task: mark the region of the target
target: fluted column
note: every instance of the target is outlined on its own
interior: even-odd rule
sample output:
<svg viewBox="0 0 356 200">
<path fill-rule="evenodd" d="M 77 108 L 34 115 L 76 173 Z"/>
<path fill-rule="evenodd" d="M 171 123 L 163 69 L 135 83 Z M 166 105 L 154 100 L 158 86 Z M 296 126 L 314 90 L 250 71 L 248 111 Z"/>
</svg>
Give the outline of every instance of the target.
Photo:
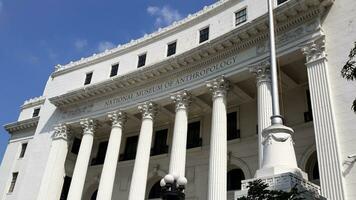
<svg viewBox="0 0 356 200">
<path fill-rule="evenodd" d="M 89 162 L 92 149 L 93 141 L 94 137 L 95 121 L 91 119 L 83 119 L 80 123 L 83 129 L 83 135 L 80 147 L 75 166 L 69 191 L 67 200 L 81 200 L 82 196 L 83 189 L 87 172 Z"/>
<path fill-rule="evenodd" d="M 329 199 L 336 199 L 341 200 L 345 199 L 344 194 L 344 189 L 342 179 L 343 176 L 341 167 L 336 129 L 334 114 L 331 99 L 329 78 L 328 77 L 328 68 L 327 59 L 325 51 L 325 38 L 321 37 L 303 48 L 303 51 L 306 56 L 306 62 L 311 100 L 316 144 L 320 175 L 321 191 L 322 195 Z"/>
<path fill-rule="evenodd" d="M 98 191 L 97 200 L 111 200 L 114 183 L 119 154 L 122 134 L 123 127 L 126 120 L 126 113 L 119 111 L 115 112 L 109 114 L 108 116 L 112 122 L 112 127 L 111 131 L 107 150 L 101 176 Z"/>
<path fill-rule="evenodd" d="M 139 138 L 133 173 L 130 188 L 129 196 L 128 200 L 144 200 L 145 196 L 147 177 L 150 155 L 150 151 L 152 139 L 153 127 L 153 119 L 156 113 L 156 105 L 151 102 L 147 102 L 137 107 L 142 114 L 142 123 Z"/>
<path fill-rule="evenodd" d="M 172 95 L 171 98 L 175 103 L 176 107 L 176 113 L 175 118 L 173 138 L 172 143 L 172 147 L 170 160 L 169 173 L 175 177 L 185 177 L 186 152 L 187 135 L 188 125 L 188 107 L 191 101 L 190 94 L 186 91 L 182 91 Z"/>
<path fill-rule="evenodd" d="M 51 145 L 49 156 L 46 167 L 45 172 L 41 184 L 39 193 L 38 200 L 59 199 L 60 197 L 65 175 L 65 162 L 68 150 L 68 139 L 69 131 L 67 125 L 61 124 L 54 128 L 54 132 Z"/>
<path fill-rule="evenodd" d="M 270 64 L 268 61 L 264 61 L 251 66 L 250 67 L 250 72 L 256 75 L 257 95 L 258 120 L 258 160 L 259 168 L 263 167 L 262 166 L 263 156 L 263 143 L 262 145 L 263 140 L 262 131 L 266 128 L 271 125 L 272 107 L 271 81 Z"/>
<path fill-rule="evenodd" d="M 207 86 L 212 93 L 213 106 L 212 111 L 212 116 L 211 135 L 210 146 L 209 169 L 208 199 L 209 200 L 226 200 L 227 196 L 227 130 L 227 121 L 226 100 L 226 96 L 229 85 L 229 82 L 223 77 L 219 77 L 207 83 Z"/>
</svg>

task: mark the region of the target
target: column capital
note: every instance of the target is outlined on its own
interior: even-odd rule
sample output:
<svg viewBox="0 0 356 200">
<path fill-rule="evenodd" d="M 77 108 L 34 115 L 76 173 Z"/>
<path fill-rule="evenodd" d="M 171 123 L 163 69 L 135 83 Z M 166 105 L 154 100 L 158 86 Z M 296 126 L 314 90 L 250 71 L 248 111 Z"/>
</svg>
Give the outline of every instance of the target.
<svg viewBox="0 0 356 200">
<path fill-rule="evenodd" d="M 326 58 L 327 55 L 325 51 L 325 36 L 323 36 L 311 42 L 306 44 L 302 49 L 303 54 L 307 57 L 306 58 L 307 64 L 321 59 Z"/>
<path fill-rule="evenodd" d="M 249 66 L 249 70 L 252 74 L 256 75 L 256 79 L 257 83 L 264 82 L 271 82 L 270 61 L 265 60 L 258 63 L 253 64 Z"/>
<path fill-rule="evenodd" d="M 54 133 L 52 139 L 55 140 L 61 139 L 65 140 L 68 140 L 69 138 L 69 129 L 67 125 L 63 124 L 59 124 L 54 127 Z"/>
<path fill-rule="evenodd" d="M 214 99 L 218 97 L 225 97 L 229 88 L 229 84 L 230 84 L 228 80 L 223 76 L 216 78 L 207 82 L 206 85 L 211 92 L 212 92 L 213 98 Z"/>
<path fill-rule="evenodd" d="M 81 127 L 82 125 L 83 131 L 83 135 L 86 134 L 94 134 L 94 131 L 96 127 L 96 121 L 92 119 L 88 118 L 84 119 L 81 119 L 80 122 Z"/>
<path fill-rule="evenodd" d="M 157 105 L 154 103 L 150 101 L 146 102 L 138 106 L 138 110 L 142 113 L 142 119 L 153 119 L 155 116 L 157 112 Z"/>
<path fill-rule="evenodd" d="M 123 128 L 123 127 L 127 120 L 127 116 L 126 113 L 120 110 L 116 111 L 108 113 L 108 117 L 109 117 L 112 123 L 112 127 L 118 127 Z"/>
<path fill-rule="evenodd" d="M 170 98 L 172 99 L 176 106 L 176 111 L 180 109 L 188 109 L 189 106 L 191 102 L 191 95 L 188 91 L 185 90 L 177 92 L 173 94 L 172 94 Z"/>
</svg>

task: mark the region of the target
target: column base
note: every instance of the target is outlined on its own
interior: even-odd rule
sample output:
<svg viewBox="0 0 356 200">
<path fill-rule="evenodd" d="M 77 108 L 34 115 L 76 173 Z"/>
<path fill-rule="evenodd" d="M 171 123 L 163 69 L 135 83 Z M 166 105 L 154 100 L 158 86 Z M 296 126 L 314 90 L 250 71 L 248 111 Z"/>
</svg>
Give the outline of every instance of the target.
<svg viewBox="0 0 356 200">
<path fill-rule="evenodd" d="M 261 177 L 262 178 L 257 178 L 245 180 L 242 181 L 242 186 L 240 191 L 236 191 L 234 197 L 234 199 L 241 198 L 239 197 L 247 196 L 248 190 L 248 186 L 250 182 L 254 181 L 259 179 L 268 184 L 269 187 L 266 189 L 273 190 L 280 190 L 288 192 L 294 187 L 298 187 L 298 191 L 302 192 L 301 196 L 306 199 L 309 200 L 319 199 L 322 200 L 327 199 L 320 195 L 320 187 L 297 175 L 293 173 L 287 172 L 289 173 L 284 173 L 276 175 Z"/>
</svg>

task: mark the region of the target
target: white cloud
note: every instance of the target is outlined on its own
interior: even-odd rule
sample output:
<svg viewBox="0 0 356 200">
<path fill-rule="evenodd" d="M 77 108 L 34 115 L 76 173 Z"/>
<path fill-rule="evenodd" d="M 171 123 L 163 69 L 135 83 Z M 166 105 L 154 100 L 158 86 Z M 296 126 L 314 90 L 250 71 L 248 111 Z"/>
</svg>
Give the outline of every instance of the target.
<svg viewBox="0 0 356 200">
<path fill-rule="evenodd" d="M 160 27 L 169 25 L 175 21 L 182 19 L 182 15 L 180 14 L 178 10 L 173 9 L 168 6 L 158 7 L 154 6 L 151 6 L 147 7 L 147 13 L 151 15 L 152 16 L 156 17 L 155 21 L 155 25 L 156 27 Z"/>
<path fill-rule="evenodd" d="M 106 49 L 110 49 L 114 48 L 115 45 L 111 42 L 107 41 L 101 41 L 103 42 L 99 42 L 98 47 L 98 51 L 101 52 L 105 51 Z"/>
<path fill-rule="evenodd" d="M 88 44 L 87 40 L 83 39 L 77 39 L 74 43 L 75 48 L 78 50 L 83 50 Z"/>
</svg>

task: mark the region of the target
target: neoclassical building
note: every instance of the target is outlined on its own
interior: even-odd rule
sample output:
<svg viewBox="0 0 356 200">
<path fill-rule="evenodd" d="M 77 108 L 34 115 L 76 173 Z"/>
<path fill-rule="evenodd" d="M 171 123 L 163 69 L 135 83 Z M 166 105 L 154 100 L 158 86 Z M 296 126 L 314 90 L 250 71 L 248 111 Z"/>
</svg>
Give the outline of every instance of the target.
<svg viewBox="0 0 356 200">
<path fill-rule="evenodd" d="M 185 187 L 186 200 L 234 200 L 241 189 L 241 181 L 259 177 L 259 173 L 267 162 L 265 157 L 273 158 L 282 157 L 281 161 L 295 158 L 300 173 L 296 175 L 297 179 L 330 200 L 356 200 L 356 117 L 349 107 L 356 94 L 356 85 L 341 78 L 340 71 L 356 38 L 356 2 L 352 0 L 275 0 L 276 40 L 280 97 L 280 105 L 285 125 L 291 128 L 293 156 L 285 159 L 283 150 L 275 152 L 264 151 L 266 145 L 278 143 L 278 138 L 268 137 L 261 132 L 269 126 L 272 113 L 267 6 L 267 1 L 255 0 L 221 0 L 186 18 L 158 31 L 101 53 L 62 65 L 57 65 L 48 80 L 42 96 L 28 100 L 22 105 L 18 120 L 4 126 L 11 136 L 1 165 L 0 176 L 0 200 L 91 200 L 95 199 L 132 200 L 159 199 L 161 179 L 170 174 Z M 280 180 L 274 177 L 266 177 L 270 184 L 277 184 Z"/>
</svg>

